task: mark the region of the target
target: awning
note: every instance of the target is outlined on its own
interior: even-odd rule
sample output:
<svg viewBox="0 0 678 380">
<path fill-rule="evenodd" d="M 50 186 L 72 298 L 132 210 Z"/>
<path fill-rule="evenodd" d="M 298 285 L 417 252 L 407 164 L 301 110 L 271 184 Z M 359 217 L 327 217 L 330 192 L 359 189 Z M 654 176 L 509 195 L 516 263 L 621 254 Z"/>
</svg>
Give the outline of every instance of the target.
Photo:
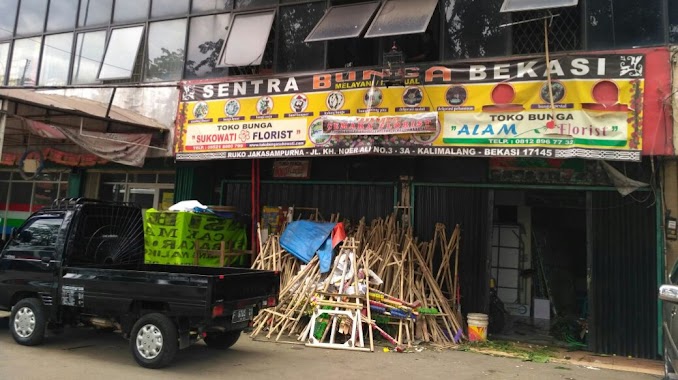
<svg viewBox="0 0 678 380">
<path fill-rule="evenodd" d="M 140 132 L 140 128 L 146 132 L 161 131 L 168 131 L 171 126 L 165 126 L 153 119 L 141 115 L 135 112 L 115 106 L 110 106 L 104 103 L 78 97 L 39 93 L 32 90 L 18 89 L 0 89 L 0 99 L 9 101 L 6 109 L 9 117 L 15 116 L 51 124 L 62 127 L 80 128 L 81 121 L 84 125 L 84 129 L 91 131 L 102 131 L 123 133 L 128 132 Z"/>
<path fill-rule="evenodd" d="M 42 93 L 24 89 L 0 89 L 0 113 L 7 115 L 0 131 L 2 139 L 2 154 L 1 162 L 16 162 L 16 156 L 28 150 L 40 150 L 45 159 L 74 166 L 80 166 L 81 162 L 75 162 L 79 153 L 85 152 L 94 154 L 102 159 L 128 165 L 142 167 L 149 148 L 167 152 L 171 126 L 164 125 L 158 121 L 133 111 L 109 104 L 79 97 Z M 76 157 L 71 160 L 60 159 L 64 154 Z M 87 160 L 88 165 L 93 160 Z"/>
</svg>

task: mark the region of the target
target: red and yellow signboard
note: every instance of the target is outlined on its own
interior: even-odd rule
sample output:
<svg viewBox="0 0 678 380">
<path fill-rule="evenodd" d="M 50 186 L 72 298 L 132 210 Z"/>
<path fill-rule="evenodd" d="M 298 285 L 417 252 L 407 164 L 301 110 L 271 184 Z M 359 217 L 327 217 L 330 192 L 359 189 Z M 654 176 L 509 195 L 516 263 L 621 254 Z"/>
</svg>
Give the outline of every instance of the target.
<svg viewBox="0 0 678 380">
<path fill-rule="evenodd" d="M 239 81 L 235 79 L 218 83 L 182 82 L 180 110 L 177 127 L 176 151 L 178 160 L 242 158 L 333 156 L 363 154 L 426 156 L 536 157 L 559 158 L 577 157 L 612 160 L 640 161 L 643 141 L 642 126 L 646 55 L 639 53 L 554 58 L 549 64 L 552 79 L 553 109 L 546 77 L 546 62 L 542 59 L 509 61 L 497 63 L 460 63 L 447 66 L 410 67 L 406 69 L 403 86 L 382 87 L 382 79 L 388 72 L 373 70 L 327 73 L 305 76 Z"/>
</svg>

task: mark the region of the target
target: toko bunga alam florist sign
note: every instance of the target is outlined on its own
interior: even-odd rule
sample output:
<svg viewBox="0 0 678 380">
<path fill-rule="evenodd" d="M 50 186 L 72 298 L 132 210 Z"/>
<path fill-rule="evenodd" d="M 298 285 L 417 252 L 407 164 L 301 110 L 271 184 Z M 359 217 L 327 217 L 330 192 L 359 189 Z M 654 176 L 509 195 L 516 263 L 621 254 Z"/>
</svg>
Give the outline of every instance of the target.
<svg viewBox="0 0 678 380">
<path fill-rule="evenodd" d="M 406 67 L 403 86 L 384 87 L 380 81 L 386 72 L 374 69 L 240 81 L 234 78 L 221 82 L 183 82 L 176 128 L 176 154 L 178 160 L 337 156 L 366 154 L 412 156 L 448 156 L 580 158 L 640 161 L 642 146 L 642 102 L 645 79 L 645 55 L 607 54 L 608 55 L 554 57 L 548 65 L 552 79 L 552 107 L 547 78 L 547 65 L 544 59 Z"/>
</svg>

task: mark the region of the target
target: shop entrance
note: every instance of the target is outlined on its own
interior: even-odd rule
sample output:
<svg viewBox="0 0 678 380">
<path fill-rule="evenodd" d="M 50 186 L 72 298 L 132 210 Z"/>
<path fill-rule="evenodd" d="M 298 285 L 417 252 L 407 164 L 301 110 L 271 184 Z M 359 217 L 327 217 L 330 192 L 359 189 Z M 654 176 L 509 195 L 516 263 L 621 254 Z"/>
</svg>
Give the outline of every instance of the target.
<svg viewBox="0 0 678 380">
<path fill-rule="evenodd" d="M 495 195 L 492 240 L 492 253 L 490 274 L 497 289 L 497 294 L 510 315 L 504 327 L 497 333 L 506 337 L 543 344 L 564 343 L 572 347 L 585 348 L 588 312 L 587 270 L 588 266 L 586 205 L 586 192 L 541 190 L 510 191 L 496 190 Z"/>
</svg>

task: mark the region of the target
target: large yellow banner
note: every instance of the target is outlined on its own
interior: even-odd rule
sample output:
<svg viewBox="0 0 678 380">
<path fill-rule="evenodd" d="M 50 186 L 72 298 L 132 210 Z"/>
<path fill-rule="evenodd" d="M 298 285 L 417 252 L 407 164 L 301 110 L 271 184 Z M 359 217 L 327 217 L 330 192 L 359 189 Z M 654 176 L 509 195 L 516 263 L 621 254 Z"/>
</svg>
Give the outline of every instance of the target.
<svg viewBox="0 0 678 380">
<path fill-rule="evenodd" d="M 178 160 L 233 158 L 328 156 L 361 154 L 568 158 L 575 157 L 615 160 L 640 160 L 642 133 L 643 56 L 608 55 L 592 58 L 570 57 L 552 61 L 549 66 L 553 79 L 550 96 L 545 74 L 545 61 L 515 61 L 498 64 L 467 64 L 463 67 L 441 66 L 407 68 L 402 86 L 384 87 L 382 80 L 389 72 L 371 70 L 249 81 L 230 81 L 214 83 L 183 83 L 177 131 L 176 151 Z"/>
</svg>

